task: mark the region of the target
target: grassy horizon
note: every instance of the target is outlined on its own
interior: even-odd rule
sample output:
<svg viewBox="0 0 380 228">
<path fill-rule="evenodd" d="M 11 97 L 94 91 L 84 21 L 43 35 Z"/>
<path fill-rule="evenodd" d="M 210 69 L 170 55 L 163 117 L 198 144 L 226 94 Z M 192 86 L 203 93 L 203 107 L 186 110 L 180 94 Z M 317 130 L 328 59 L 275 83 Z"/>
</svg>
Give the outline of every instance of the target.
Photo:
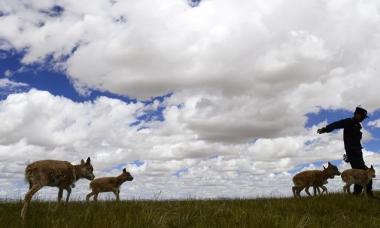
<svg viewBox="0 0 380 228">
<path fill-rule="evenodd" d="M 102 201 L 89 203 L 77 201 L 71 202 L 67 205 L 59 205 L 55 202 L 32 200 L 28 213 L 27 220 L 24 227 L 160 227 L 347 227 L 380 227 L 380 200 L 369 199 L 363 196 L 357 197 L 339 194 L 329 194 L 319 197 L 304 197 L 300 199 L 288 198 L 229 199 L 203 200 L 184 200 L 162 201 L 155 200 L 151 201 L 146 200 L 126 201 Z M 14 202 L 0 201 L 0 227 L 23 227 L 20 215 L 22 201 Z"/>
</svg>

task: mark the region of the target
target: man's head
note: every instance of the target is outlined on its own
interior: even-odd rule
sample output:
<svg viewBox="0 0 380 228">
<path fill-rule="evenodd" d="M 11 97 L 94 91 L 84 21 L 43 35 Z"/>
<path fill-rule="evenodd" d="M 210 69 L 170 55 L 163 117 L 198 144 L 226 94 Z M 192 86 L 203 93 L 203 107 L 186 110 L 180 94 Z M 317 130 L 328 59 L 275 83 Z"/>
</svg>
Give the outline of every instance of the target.
<svg viewBox="0 0 380 228">
<path fill-rule="evenodd" d="M 358 121 L 358 122 L 362 122 L 364 119 L 368 117 L 367 114 L 367 110 L 364 110 L 366 109 L 360 107 L 356 107 L 354 114 L 354 119 Z"/>
</svg>

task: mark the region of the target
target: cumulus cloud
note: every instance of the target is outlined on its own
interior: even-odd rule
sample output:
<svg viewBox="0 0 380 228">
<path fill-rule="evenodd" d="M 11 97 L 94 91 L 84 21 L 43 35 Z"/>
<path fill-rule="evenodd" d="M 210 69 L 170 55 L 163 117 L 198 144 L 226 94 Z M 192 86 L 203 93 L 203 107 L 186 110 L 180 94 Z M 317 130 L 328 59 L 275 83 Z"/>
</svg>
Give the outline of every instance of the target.
<svg viewBox="0 0 380 228">
<path fill-rule="evenodd" d="M 44 1 L 34 0 L 22 4 L 6 1 L 0 10 L 5 13 L 0 19 L 0 24 L 4 29 L 0 33 L 0 37 L 16 49 L 25 51 L 24 63 L 41 62 L 48 56 L 56 60 L 59 69 L 64 69 L 82 94 L 86 94 L 86 88 L 96 88 L 139 98 L 144 98 L 175 92 L 181 99 L 180 104 L 191 98 L 196 109 L 183 119 L 193 130 L 197 129 L 204 140 L 241 142 L 260 137 L 275 137 L 302 133 L 302 123 L 306 122 L 305 113 L 318 111 L 317 107 L 352 109 L 360 103 L 371 111 L 379 109 L 376 98 L 378 77 L 379 30 L 378 1 L 359 2 L 353 1 L 323 1 L 299 2 L 292 4 L 280 0 L 264 1 L 204 1 L 197 7 L 189 7 L 188 1 L 154 1 L 150 0 L 134 1 L 91 1 L 91 8 L 82 2 L 70 1 Z"/>
<path fill-rule="evenodd" d="M 32 89 L 28 92 L 9 95 L 6 99 L 0 102 L 0 118 L 4 121 L 0 122 L 0 183 L 6 197 L 19 198 L 28 188 L 22 181 L 24 168 L 30 162 L 41 159 L 54 159 L 67 160 L 75 164 L 89 155 L 92 159 L 96 176 L 118 175 L 122 167 L 126 167 L 136 179 L 131 183 L 127 183 L 124 187 L 123 198 L 167 198 L 244 197 L 289 195 L 293 168 L 316 162 L 339 160 L 344 150 L 340 131 L 329 135 L 315 135 L 318 125 L 304 130 L 304 135 L 279 137 L 272 139 L 261 138 L 249 143 L 227 143 L 205 141 L 197 135 L 198 130 L 194 130 L 180 118 L 182 109 L 177 106 L 168 106 L 164 113 L 165 121 L 154 120 L 134 125 L 136 118 L 147 110 L 151 110 L 160 106 L 160 104 L 126 103 L 120 100 L 101 97 L 92 102 L 76 103 L 63 97 L 54 96 L 47 92 Z M 82 199 L 88 190 L 87 181 L 80 181 L 75 189 L 74 198 Z M 42 198 L 56 198 L 56 191 L 49 188 L 40 193 Z M 378 153 L 366 152 L 373 161 L 378 165 Z M 105 194 L 105 198 L 113 196 Z"/>
<path fill-rule="evenodd" d="M 271 189 L 270 180 L 276 177 L 284 185 L 290 181 L 289 171 L 297 166 L 322 160 L 340 159 L 343 150 L 340 133 L 324 136 L 315 136 L 316 126 L 305 130 L 306 113 L 318 112 L 320 108 L 341 108 L 351 110 L 360 103 L 371 112 L 379 108 L 377 98 L 379 79 L 379 1 L 306 1 L 260 0 L 252 1 L 204 0 L 196 7 L 190 7 L 187 0 L 156 1 L 152 0 L 129 1 L 76 1 L 72 0 L 52 1 L 33 0 L 29 1 L 3 1 L 0 5 L 0 48 L 6 50 L 15 49 L 24 53 L 22 64 L 43 63 L 48 58 L 58 70 L 63 70 L 83 95 L 89 87 L 143 99 L 173 92 L 172 96 L 159 103 L 148 107 L 141 102 L 126 104 L 121 101 L 102 97 L 93 102 L 78 103 L 40 91 L 11 95 L 1 103 L 1 122 L 0 134 L 1 152 L 5 158 L 2 169 L 21 174 L 26 161 L 42 158 L 66 159 L 75 162 L 83 156 L 92 155 L 101 176 L 111 167 L 122 163 L 135 170 L 146 183 L 131 183 L 136 193 L 152 194 L 150 189 L 161 189 L 175 195 L 231 195 L 243 186 L 265 190 Z M 158 106 L 165 107 L 163 114 L 165 121 L 150 121 L 132 125 L 137 117 L 149 109 L 154 109 Z M 23 161 L 14 167 L 8 167 L 7 161 Z M 138 167 L 130 163 L 135 160 L 143 160 L 144 164 Z M 185 190 L 177 193 L 175 187 L 180 185 Z M 228 189 L 224 186 L 237 186 Z"/>
</svg>

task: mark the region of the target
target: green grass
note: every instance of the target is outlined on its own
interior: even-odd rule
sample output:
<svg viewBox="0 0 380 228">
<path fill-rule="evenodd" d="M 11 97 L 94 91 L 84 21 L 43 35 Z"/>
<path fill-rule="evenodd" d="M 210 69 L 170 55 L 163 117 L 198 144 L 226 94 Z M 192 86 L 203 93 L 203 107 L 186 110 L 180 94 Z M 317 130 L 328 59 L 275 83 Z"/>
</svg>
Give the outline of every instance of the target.
<svg viewBox="0 0 380 228">
<path fill-rule="evenodd" d="M 28 218 L 24 227 L 137 227 L 233 227 L 356 227 L 380 227 L 380 200 L 368 199 L 364 197 L 357 197 L 338 194 L 333 194 L 320 197 L 315 197 L 296 199 L 291 198 L 269 199 L 204 200 L 164 201 L 124 201 L 118 202 L 108 201 L 95 203 L 71 202 L 67 205 L 59 205 L 53 202 L 32 201 L 28 213 Z M 0 202 L 0 227 L 23 227 L 20 217 L 21 202 Z"/>
</svg>

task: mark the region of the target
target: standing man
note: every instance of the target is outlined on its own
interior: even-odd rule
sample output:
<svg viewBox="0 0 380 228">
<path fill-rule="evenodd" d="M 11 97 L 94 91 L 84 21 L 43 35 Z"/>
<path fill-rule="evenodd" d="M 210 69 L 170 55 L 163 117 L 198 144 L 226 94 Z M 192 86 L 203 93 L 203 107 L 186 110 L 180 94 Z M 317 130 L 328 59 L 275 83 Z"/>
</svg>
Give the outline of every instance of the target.
<svg viewBox="0 0 380 228">
<path fill-rule="evenodd" d="M 340 120 L 332 123 L 316 131 L 320 134 L 330 132 L 336 129 L 344 129 L 343 133 L 344 145 L 346 153 L 344 160 L 350 164 L 353 169 L 365 169 L 367 168 L 363 159 L 362 147 L 361 143 L 362 135 L 361 129 L 362 127 L 360 123 L 367 117 L 367 110 L 357 106 L 353 117 Z M 354 194 L 359 195 L 362 191 L 362 186 L 354 184 Z M 372 179 L 367 186 L 367 192 L 369 196 L 373 197 L 372 186 Z"/>
</svg>

